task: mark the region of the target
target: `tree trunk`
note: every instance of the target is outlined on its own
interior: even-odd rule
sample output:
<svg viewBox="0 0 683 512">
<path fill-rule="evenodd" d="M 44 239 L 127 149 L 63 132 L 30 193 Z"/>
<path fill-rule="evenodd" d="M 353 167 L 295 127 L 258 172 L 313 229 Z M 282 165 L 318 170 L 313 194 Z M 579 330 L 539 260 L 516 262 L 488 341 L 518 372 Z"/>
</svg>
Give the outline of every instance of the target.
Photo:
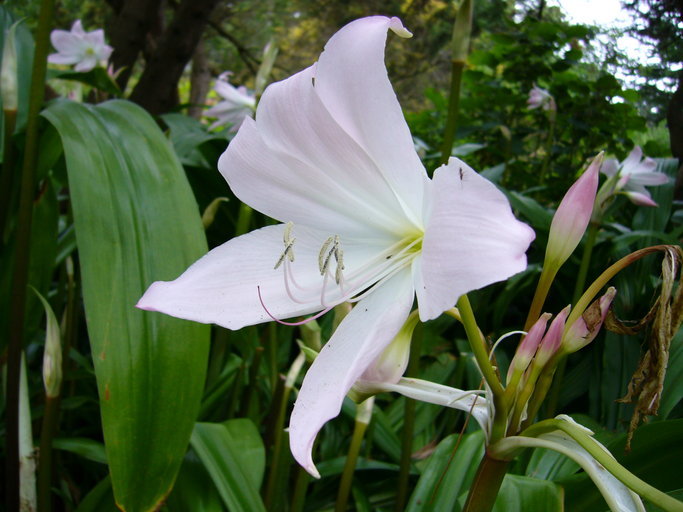
<svg viewBox="0 0 683 512">
<path fill-rule="evenodd" d="M 183 0 L 176 10 L 173 20 L 164 33 L 156 50 L 148 61 L 138 83 L 129 98 L 153 114 L 158 114 L 169 111 L 178 104 L 177 85 L 186 65 L 192 56 L 203 32 L 209 17 L 218 0 Z"/>
<path fill-rule="evenodd" d="M 192 63 L 192 67 L 190 87 L 190 93 L 188 114 L 195 119 L 200 119 L 204 111 L 204 105 L 210 86 L 211 75 L 208 64 L 205 48 L 204 41 L 200 40 L 195 51 Z"/>
<path fill-rule="evenodd" d="M 678 87 L 672 97 L 667 110 L 667 121 L 670 138 L 670 143 L 672 154 L 679 162 L 679 166 L 674 191 L 674 199 L 683 199 L 683 70 L 679 73 L 678 82 Z"/>
<path fill-rule="evenodd" d="M 116 80 L 120 88 L 124 90 L 133 70 L 134 65 L 139 55 L 144 49 L 150 34 L 157 32 L 161 29 L 160 25 L 162 6 L 162 0 L 123 0 L 109 4 L 115 9 L 115 15 L 107 35 L 110 43 L 114 49 L 110 60 L 116 70 L 122 69 Z"/>
</svg>

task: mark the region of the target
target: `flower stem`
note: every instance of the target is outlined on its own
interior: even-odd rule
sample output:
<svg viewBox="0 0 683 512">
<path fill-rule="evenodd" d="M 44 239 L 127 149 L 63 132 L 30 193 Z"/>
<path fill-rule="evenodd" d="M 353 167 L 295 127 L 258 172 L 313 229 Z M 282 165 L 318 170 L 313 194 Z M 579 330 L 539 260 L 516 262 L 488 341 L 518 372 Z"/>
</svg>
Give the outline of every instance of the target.
<svg viewBox="0 0 683 512">
<path fill-rule="evenodd" d="M 4 139 L 4 148 L 3 163 L 0 178 L 0 246 L 5 242 L 5 228 L 9 214 L 12 185 L 15 170 L 14 149 L 12 138 L 15 129 L 17 110 L 10 111 L 4 110 L 4 117 L 5 128 Z"/>
<path fill-rule="evenodd" d="M 20 471 L 19 448 L 19 387 L 22 343 L 24 334 L 24 324 L 30 253 L 30 240 L 35 182 L 35 172 L 39 143 L 38 129 L 39 113 L 43 103 L 50 29 L 53 21 L 54 0 L 42 0 L 41 4 L 36 37 L 36 44 L 32 74 L 24 156 L 22 171 L 15 251 L 15 264 L 12 282 L 12 297 L 9 322 L 9 339 L 7 357 L 6 427 L 6 498 L 7 510 L 18 510 L 20 505 L 19 490 Z"/>
<path fill-rule="evenodd" d="M 465 62 L 453 60 L 451 64 L 451 84 L 449 98 L 449 105 L 443 143 L 441 151 L 441 155 L 440 164 L 446 164 L 451 155 L 452 148 L 455 137 L 459 107 L 462 77 Z"/>
<path fill-rule="evenodd" d="M 370 421 L 374 404 L 374 397 L 371 397 L 366 400 L 357 406 L 357 411 L 353 434 L 346 460 L 339 487 L 335 508 L 335 512 L 346 512 L 348 500 L 353 479 L 353 476 L 364 435 Z"/>
<path fill-rule="evenodd" d="M 408 495 L 408 486 L 412 456 L 416 401 L 406 397 L 405 402 L 403 427 L 402 430 L 400 467 L 398 481 L 398 487 L 395 504 L 395 510 L 399 512 L 404 510 Z M 406 372 L 406 376 L 411 377 L 417 377 L 419 374 L 419 359 L 421 354 L 422 344 L 422 330 L 419 324 L 413 334 L 410 350 L 409 365 Z"/>
<path fill-rule="evenodd" d="M 459 298 L 457 305 L 460 314 L 461 320 L 466 332 L 468 340 L 478 366 L 488 386 L 491 390 L 495 411 L 490 438 L 492 443 L 505 436 L 507 425 L 507 417 L 508 407 L 504 397 L 505 391 L 491 363 L 487 346 L 483 336 L 477 324 L 467 294 Z"/>
<path fill-rule="evenodd" d="M 493 458 L 487 451 L 482 458 L 473 482 L 470 488 L 466 503 L 463 508 L 463 512 L 490 512 L 494 506 L 500 487 L 501 486 L 510 462 Z"/>
<path fill-rule="evenodd" d="M 552 265 L 545 262 L 539 281 L 534 294 L 527 318 L 525 322 L 524 331 L 528 331 L 538 319 L 540 316 L 551 285 L 559 269 L 556 265 Z"/>
<path fill-rule="evenodd" d="M 595 223 L 591 222 L 589 227 L 580 265 L 572 300 L 572 304 L 575 304 L 580 298 L 584 288 L 590 263 L 592 252 L 597 236 L 599 225 Z"/>
</svg>

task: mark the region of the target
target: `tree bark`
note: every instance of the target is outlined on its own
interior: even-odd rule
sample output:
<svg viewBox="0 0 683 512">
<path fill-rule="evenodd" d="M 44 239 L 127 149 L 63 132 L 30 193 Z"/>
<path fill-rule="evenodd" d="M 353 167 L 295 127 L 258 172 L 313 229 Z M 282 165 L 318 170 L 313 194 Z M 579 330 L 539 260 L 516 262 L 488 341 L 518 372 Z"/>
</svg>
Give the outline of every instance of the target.
<svg viewBox="0 0 683 512">
<path fill-rule="evenodd" d="M 156 50 L 148 61 L 138 83 L 129 98 L 153 114 L 158 114 L 169 111 L 178 104 L 177 85 L 185 67 L 191 58 L 203 32 L 210 15 L 218 0 L 183 0 L 177 9 L 171 23 L 165 31 Z"/>
<path fill-rule="evenodd" d="M 673 157 L 678 159 L 679 165 L 674 191 L 674 199 L 683 199 L 683 70 L 679 72 L 678 81 L 678 87 L 672 97 L 667 110 L 667 121 L 670 138 L 670 144 Z"/>
<path fill-rule="evenodd" d="M 150 34 L 161 31 L 160 25 L 162 6 L 162 0 L 121 0 L 110 4 L 114 9 L 116 14 L 108 32 L 109 41 L 114 49 L 110 60 L 116 70 L 122 70 L 116 79 L 120 88 L 124 90 L 132 73 L 134 64 L 148 41 Z"/>
<path fill-rule="evenodd" d="M 194 56 L 192 60 L 192 68 L 190 82 L 190 93 L 188 114 L 195 119 L 199 119 L 202 115 L 204 111 L 204 105 L 210 86 L 211 75 L 205 49 L 204 41 L 200 40 L 195 50 Z"/>
</svg>

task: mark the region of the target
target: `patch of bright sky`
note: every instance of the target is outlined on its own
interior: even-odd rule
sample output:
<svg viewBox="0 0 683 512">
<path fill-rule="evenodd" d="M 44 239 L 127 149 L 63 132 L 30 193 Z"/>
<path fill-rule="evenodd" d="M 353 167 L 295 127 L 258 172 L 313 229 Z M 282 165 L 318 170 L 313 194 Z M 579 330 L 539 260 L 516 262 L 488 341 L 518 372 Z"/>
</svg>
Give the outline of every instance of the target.
<svg viewBox="0 0 683 512">
<path fill-rule="evenodd" d="M 570 21 L 579 24 L 596 25 L 608 29 L 623 29 L 634 24 L 633 16 L 631 12 L 622 8 L 620 0 L 549 0 L 546 5 L 560 7 Z M 623 35 L 617 38 L 617 48 L 628 56 L 632 60 L 641 64 L 655 64 L 661 61 L 656 55 L 651 55 L 649 48 L 637 39 L 627 35 Z M 629 87 L 635 87 L 644 80 L 640 77 L 630 76 L 621 69 L 616 69 L 614 74 Z M 657 86 L 669 90 L 673 85 L 659 80 Z M 612 37 L 604 34 L 597 38 L 606 43 Z"/>
</svg>

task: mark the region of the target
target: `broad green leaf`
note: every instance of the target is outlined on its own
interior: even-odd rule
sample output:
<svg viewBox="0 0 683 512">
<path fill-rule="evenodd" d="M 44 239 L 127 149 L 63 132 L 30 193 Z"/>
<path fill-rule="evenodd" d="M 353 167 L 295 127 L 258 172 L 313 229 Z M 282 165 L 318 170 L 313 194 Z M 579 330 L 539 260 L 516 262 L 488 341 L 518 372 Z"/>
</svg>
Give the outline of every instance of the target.
<svg viewBox="0 0 683 512">
<path fill-rule="evenodd" d="M 165 509 L 171 512 L 223 512 L 225 508 L 219 494 L 202 462 L 198 458 L 192 450 L 186 454 L 173 490 L 166 503 Z"/>
<path fill-rule="evenodd" d="M 469 488 L 476 471 L 478 463 L 484 452 L 484 435 L 482 431 L 477 431 L 461 437 L 457 434 L 453 434 L 441 441 L 435 451 L 431 456 L 413 492 L 406 510 L 407 512 L 428 511 L 459 511 L 458 497 Z"/>
<path fill-rule="evenodd" d="M 170 491 L 182 461 L 197 413 L 203 387 L 210 330 L 205 326 L 135 309 L 135 303 L 153 281 L 173 279 L 207 250 L 197 206 L 180 165 L 168 142 L 153 120 L 144 110 L 129 102 L 116 100 L 93 107 L 66 101 L 55 102 L 42 114 L 57 128 L 64 147 L 81 269 L 84 303 L 100 398 L 104 439 L 116 502 L 125 511 L 155 510 Z"/>
<path fill-rule="evenodd" d="M 74 512 L 119 512 L 119 511 L 114 502 L 110 477 L 108 476 L 101 481 L 86 495 Z"/>
<path fill-rule="evenodd" d="M 234 419 L 221 424 L 215 423 L 196 423 L 191 438 L 191 445 L 204 465 L 225 504 L 231 512 L 251 512 L 266 511 L 258 491 L 262 482 L 265 465 L 265 448 L 254 424 L 249 419 Z"/>
<path fill-rule="evenodd" d="M 86 72 L 78 72 L 71 70 L 61 70 L 49 69 L 47 79 L 60 79 L 76 81 L 90 86 L 105 92 L 116 97 L 120 97 L 122 93 L 114 79 L 108 74 L 107 70 L 101 67 L 96 67 Z"/>
<path fill-rule="evenodd" d="M 670 351 L 670 355 L 667 372 L 664 383 L 664 387 L 660 404 L 658 419 L 666 419 L 683 397 L 683 330 L 679 330 L 671 342 Z"/>
<path fill-rule="evenodd" d="M 518 475 L 506 474 L 492 512 L 564 512 L 563 497 L 563 489 L 553 482 Z"/>
</svg>

